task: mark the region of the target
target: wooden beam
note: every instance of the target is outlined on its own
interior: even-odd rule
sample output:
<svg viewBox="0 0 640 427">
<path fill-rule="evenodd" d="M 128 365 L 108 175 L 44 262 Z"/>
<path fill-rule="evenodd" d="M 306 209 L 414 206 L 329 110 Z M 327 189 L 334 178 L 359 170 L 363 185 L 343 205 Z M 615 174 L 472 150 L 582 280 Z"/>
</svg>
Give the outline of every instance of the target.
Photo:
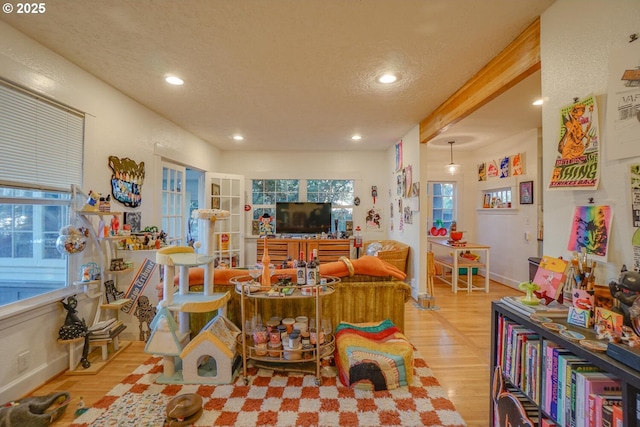
<svg viewBox="0 0 640 427">
<path fill-rule="evenodd" d="M 420 123 L 420 143 L 426 143 L 452 125 L 464 118 L 540 69 L 540 22 L 539 17 L 506 48 L 494 58 L 464 85 Z"/>
</svg>

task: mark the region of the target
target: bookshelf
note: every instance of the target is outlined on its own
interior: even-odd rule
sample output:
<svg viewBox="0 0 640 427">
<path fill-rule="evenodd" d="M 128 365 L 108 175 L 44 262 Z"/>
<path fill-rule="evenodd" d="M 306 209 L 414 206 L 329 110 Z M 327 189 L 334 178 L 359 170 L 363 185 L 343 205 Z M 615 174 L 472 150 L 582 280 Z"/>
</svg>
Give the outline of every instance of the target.
<svg viewBox="0 0 640 427">
<path fill-rule="evenodd" d="M 535 426 L 560 425 L 570 424 L 549 424 L 544 420 L 558 421 L 547 412 L 543 402 L 547 384 L 545 368 L 544 350 L 548 345 L 564 349 L 564 353 L 586 361 L 603 372 L 610 374 L 619 380 L 622 398 L 622 409 L 623 423 L 624 427 L 640 427 L 640 372 L 607 356 L 604 352 L 589 351 L 578 342 L 567 339 L 559 333 L 546 328 L 530 319 L 527 315 L 517 311 L 500 301 L 493 301 L 492 306 L 492 329 L 491 376 L 496 366 L 504 365 L 504 356 L 507 343 L 501 328 L 506 318 L 521 331 L 527 331 L 529 342 L 537 340 L 538 351 L 533 351 L 535 360 L 526 362 L 533 365 L 532 370 L 528 370 L 530 380 L 526 386 L 524 383 L 516 384 L 513 377 L 507 372 L 502 372 L 504 381 L 508 388 L 514 390 L 526 409 Z M 581 333 L 587 340 L 595 340 L 595 331 L 567 324 L 566 319 L 554 318 L 553 322 L 566 326 L 570 330 Z M 495 409 L 492 401 L 490 416 L 490 425 L 494 425 Z M 494 396 L 493 381 L 491 395 Z M 585 412 L 589 408 L 582 408 Z"/>
</svg>

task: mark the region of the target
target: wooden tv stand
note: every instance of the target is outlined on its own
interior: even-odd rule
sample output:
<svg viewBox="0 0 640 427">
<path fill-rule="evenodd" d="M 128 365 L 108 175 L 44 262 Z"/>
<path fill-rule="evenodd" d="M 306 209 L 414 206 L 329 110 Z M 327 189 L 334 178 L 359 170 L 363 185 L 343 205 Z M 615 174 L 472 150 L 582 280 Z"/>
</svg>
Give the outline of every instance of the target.
<svg viewBox="0 0 640 427">
<path fill-rule="evenodd" d="M 299 257 L 300 251 L 304 252 L 307 261 L 310 253 L 315 249 L 317 249 L 319 259 L 322 263 L 336 261 L 342 256 L 349 257 L 352 245 L 350 239 L 281 239 L 269 238 L 267 243 L 269 255 L 273 264 L 278 265 L 290 258 L 296 261 Z M 257 259 L 260 260 L 264 252 L 264 239 L 260 238 L 257 242 Z"/>
</svg>

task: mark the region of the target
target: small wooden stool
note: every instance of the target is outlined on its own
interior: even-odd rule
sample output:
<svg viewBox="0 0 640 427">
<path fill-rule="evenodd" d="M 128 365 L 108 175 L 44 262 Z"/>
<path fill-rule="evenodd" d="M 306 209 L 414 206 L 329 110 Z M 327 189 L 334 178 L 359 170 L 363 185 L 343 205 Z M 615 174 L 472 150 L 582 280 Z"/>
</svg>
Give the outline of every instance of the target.
<svg viewBox="0 0 640 427">
<path fill-rule="evenodd" d="M 69 348 L 69 370 L 73 370 L 79 365 L 80 359 L 76 356 L 78 347 L 76 343 L 82 343 L 82 346 L 84 346 L 85 337 L 80 337 L 72 339 L 67 340 L 57 339 L 58 343 L 64 344 L 68 344 Z"/>
</svg>

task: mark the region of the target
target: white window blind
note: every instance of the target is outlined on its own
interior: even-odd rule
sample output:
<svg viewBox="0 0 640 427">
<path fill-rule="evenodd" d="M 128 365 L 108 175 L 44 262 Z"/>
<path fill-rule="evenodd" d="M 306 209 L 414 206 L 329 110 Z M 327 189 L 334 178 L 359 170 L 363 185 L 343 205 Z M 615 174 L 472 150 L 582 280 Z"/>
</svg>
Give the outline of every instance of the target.
<svg viewBox="0 0 640 427">
<path fill-rule="evenodd" d="M 0 184 L 54 190 L 69 190 L 72 184 L 82 186 L 83 141 L 84 137 L 84 115 L 0 81 L 0 145 L 2 152 L 0 159 Z"/>
</svg>

